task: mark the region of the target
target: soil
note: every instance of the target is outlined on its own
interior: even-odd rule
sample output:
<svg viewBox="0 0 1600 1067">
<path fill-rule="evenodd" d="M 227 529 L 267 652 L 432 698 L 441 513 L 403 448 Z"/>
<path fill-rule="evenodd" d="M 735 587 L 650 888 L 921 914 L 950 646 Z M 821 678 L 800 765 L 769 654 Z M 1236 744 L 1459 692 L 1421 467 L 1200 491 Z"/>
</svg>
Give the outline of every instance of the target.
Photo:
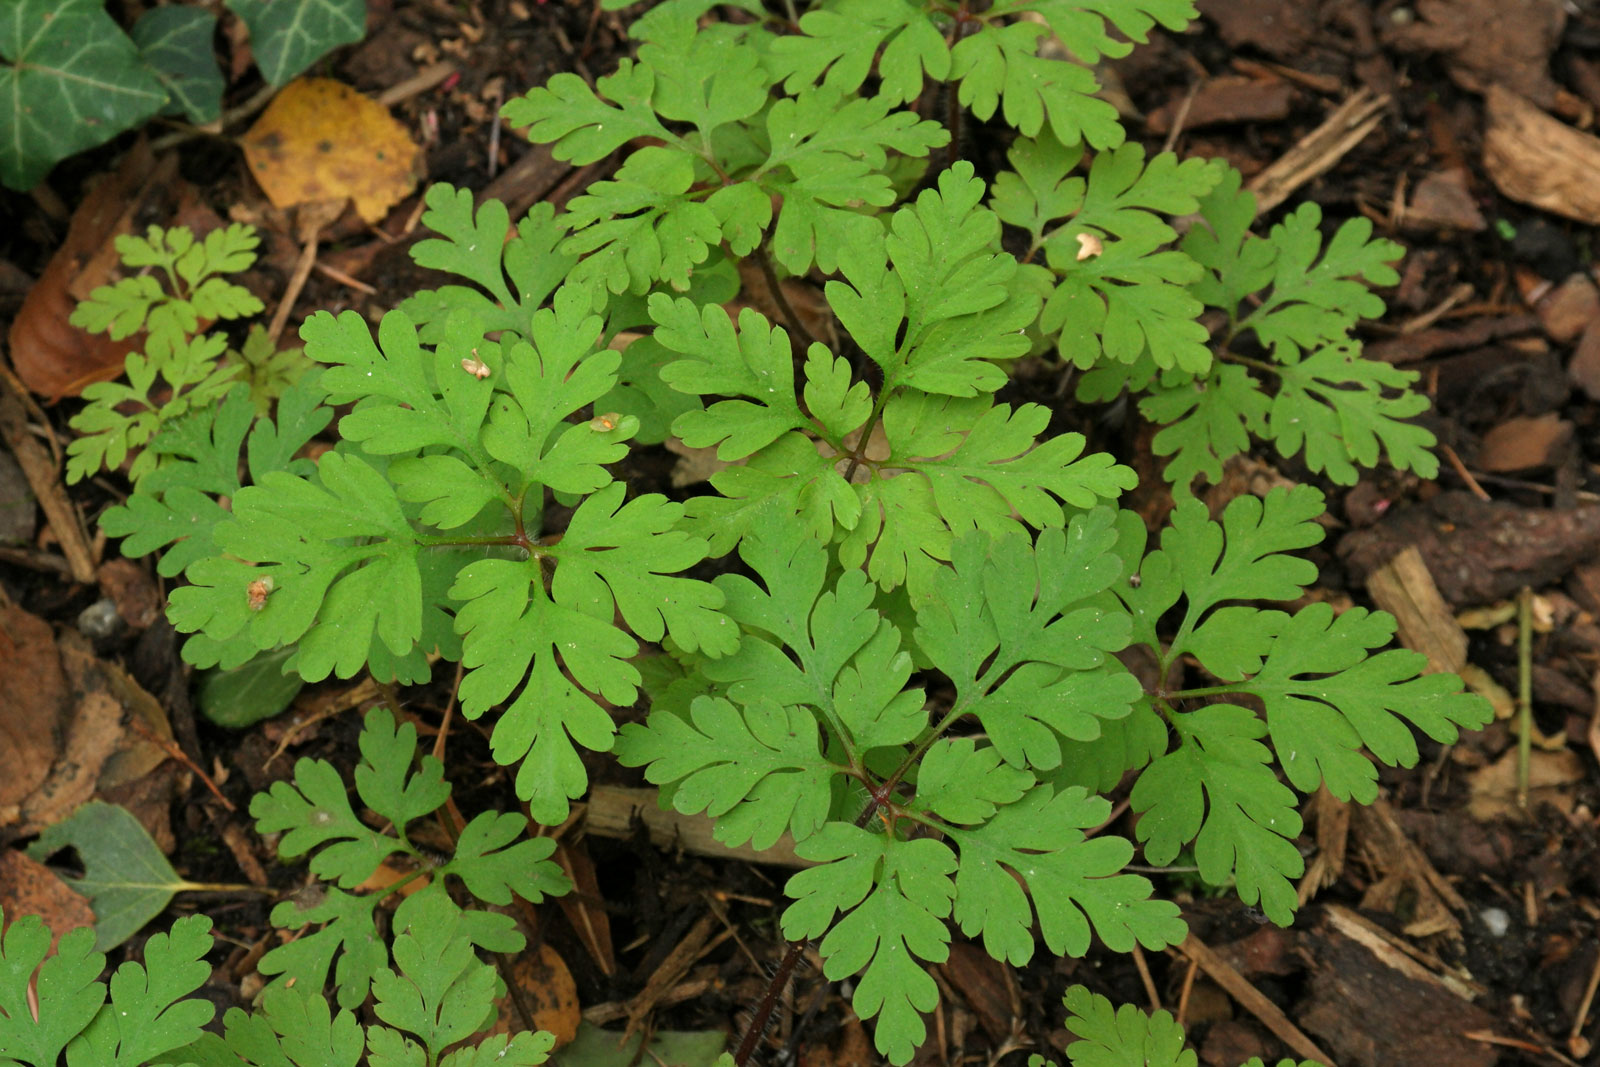
<svg viewBox="0 0 1600 1067">
<path fill-rule="evenodd" d="M 1417 767 L 1384 771 L 1382 816 L 1316 798 L 1302 846 L 1320 875 L 1293 931 L 1280 931 L 1230 895 L 1212 897 L 1181 872 L 1153 875 L 1179 901 L 1204 952 L 1056 959 L 1043 952 L 1018 970 L 960 943 L 938 972 L 943 1002 L 917 1063 L 1018 1065 L 1065 1047 L 1060 994 L 1078 982 L 1117 1001 L 1180 1011 L 1203 1064 L 1232 1066 L 1251 1056 L 1307 1058 L 1292 1030 L 1344 1065 L 1600 1064 L 1592 986 L 1600 964 L 1600 710 L 1600 312 L 1593 225 L 1581 201 L 1506 173 L 1504 144 L 1486 157 L 1487 93 L 1506 91 L 1585 138 L 1600 107 L 1600 8 L 1551 0 L 1200 0 L 1205 16 L 1184 34 L 1161 33 L 1100 72 L 1146 146 L 1229 160 L 1249 179 L 1268 170 L 1357 92 L 1383 99 L 1370 130 L 1262 220 L 1266 226 L 1305 199 L 1320 203 L 1330 224 L 1361 214 L 1408 249 L 1386 316 L 1364 331 L 1370 353 L 1417 371 L 1436 406 L 1427 421 L 1449 450 L 1436 483 L 1380 469 L 1343 489 L 1265 451 L 1233 465 L 1213 501 L 1283 479 L 1324 485 L 1333 504 L 1317 597 L 1369 603 L 1368 581 L 1401 547 L 1416 545 L 1450 612 L 1475 610 L 1463 657 L 1512 694 L 1519 676 L 1514 615 L 1494 608 L 1533 592 L 1534 803 L 1525 810 L 1505 796 L 1517 740 L 1505 720 L 1448 748 L 1423 739 Z M 253 962 L 270 942 L 269 906 L 307 878 L 253 835 L 248 800 L 306 756 L 354 767 L 360 708 L 392 697 L 430 745 L 453 699 L 452 672 L 388 695 L 347 683 L 309 687 L 285 716 L 240 732 L 196 715 L 173 633 L 158 612 L 165 589 L 147 560 L 130 569 L 102 539 L 87 543 L 95 581 L 73 580 L 75 562 L 55 527 L 27 503 L 11 453 L 0 450 L 0 606 L 45 621 L 57 636 L 92 631 L 91 659 L 122 665 L 163 710 L 178 758 L 101 795 L 130 805 L 191 881 L 266 883 L 278 894 L 183 894 L 169 913 L 208 912 L 222 933 L 209 992 L 222 1006 L 243 1003 L 259 985 Z M 658 846 L 645 831 L 605 838 L 572 825 L 560 837 L 580 892 L 522 916 L 570 975 L 586 1017 L 615 1025 L 631 1013 L 655 1029 L 739 1031 L 785 947 L 774 926 L 787 870 Z M 625 19 L 584 0 L 372 1 L 367 39 L 319 64 L 316 72 L 379 95 L 444 60 L 454 72 L 395 103 L 392 111 L 423 147 L 427 178 L 502 197 L 518 213 L 542 198 L 561 203 L 616 161 L 575 172 L 495 124 L 496 103 L 565 70 L 593 80 L 626 54 Z M 347 215 L 325 234 L 318 260 L 339 273 L 313 272 L 295 301 L 288 332 L 313 308 L 353 308 L 373 316 L 435 279 L 408 260 L 418 199 L 409 196 L 373 226 Z M 66 237 L 71 214 L 134 147 L 133 135 L 61 164 L 36 196 L 0 193 L 0 325 L 8 325 Z M 248 283 L 274 309 L 300 254 L 293 226 L 265 204 L 230 142 L 201 136 L 178 143 L 165 217 L 239 215 L 263 226 L 263 257 Z M 875 1063 L 842 985 L 825 982 L 809 953 L 767 1039 L 762 1063 Z M 1082 429 L 1159 487 L 1147 428 L 1125 407 L 1075 409 L 1058 365 L 1024 364 L 1005 396 L 1053 405 L 1058 429 Z M 516 806 L 509 775 L 492 761 L 482 726 L 454 717 L 445 752 L 461 811 Z M 677 457 L 655 448 L 631 457 L 625 473 L 636 490 L 690 495 L 671 480 Z M 73 487 L 65 496 L 88 524 L 127 492 L 124 479 L 107 476 Z M 959 150 L 991 173 L 1003 157 L 1002 129 L 969 129 Z M 639 776 L 600 756 L 586 760 L 595 787 L 639 787 Z M 29 417 L 63 443 L 76 401 L 67 399 Z M 26 844 L 29 831 L 0 817 L 0 855 Z M 98 632 L 83 619 L 109 598 L 118 623 Z M 244 64 L 227 101 L 240 104 L 259 88 Z M 519 978 L 528 1000 L 545 997 L 555 978 Z M 1163 513 L 1159 492 L 1132 498 L 1153 522 Z M 1491 135 L 1542 137 L 1537 123 Z"/>
</svg>

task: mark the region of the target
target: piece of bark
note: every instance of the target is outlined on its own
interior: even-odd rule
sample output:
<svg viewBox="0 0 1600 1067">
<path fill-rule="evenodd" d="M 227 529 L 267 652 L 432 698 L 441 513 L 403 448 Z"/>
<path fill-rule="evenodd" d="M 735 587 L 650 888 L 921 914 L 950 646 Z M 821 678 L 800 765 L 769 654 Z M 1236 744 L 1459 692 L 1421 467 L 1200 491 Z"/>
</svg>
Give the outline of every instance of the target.
<svg viewBox="0 0 1600 1067">
<path fill-rule="evenodd" d="M 1600 401 L 1600 318 L 1596 318 L 1587 325 L 1579 339 L 1567 368 L 1568 377 L 1572 384 L 1583 391 L 1591 401 Z"/>
<path fill-rule="evenodd" d="M 1600 290 L 1586 274 L 1579 272 L 1571 275 L 1540 300 L 1535 310 L 1547 335 L 1556 343 L 1565 344 L 1574 340 L 1592 323 L 1600 318 Z"/>
<path fill-rule="evenodd" d="M 1446 601 L 1458 608 L 1497 601 L 1515 594 L 1522 586 L 1539 587 L 1561 580 L 1575 565 L 1592 561 L 1600 551 L 1600 506 L 1587 506 L 1567 511 L 1526 508 L 1498 501 L 1481 501 L 1464 491 L 1447 491 L 1425 503 L 1393 509 L 1378 525 L 1346 534 L 1337 549 L 1355 580 L 1365 581 L 1365 577 L 1408 545 L 1416 546 Z"/>
<path fill-rule="evenodd" d="M 1390 20 L 1383 35 L 1384 42 L 1400 52 L 1442 53 L 1446 58 L 1446 70 L 1455 83 L 1476 93 L 1496 84 L 1506 86 L 1546 107 L 1554 103 L 1559 89 L 1549 73 L 1549 60 L 1561 40 L 1567 15 L 1557 0 L 1417 0 L 1414 11 L 1416 18 L 1408 23 Z"/>
<path fill-rule="evenodd" d="M 1558 465 L 1564 459 L 1574 433 L 1573 424 L 1551 413 L 1532 417 L 1524 416 L 1513 417 L 1493 427 L 1482 439 L 1476 465 L 1484 471 L 1499 473 L 1524 471 Z"/>
<path fill-rule="evenodd" d="M 1486 93 L 1486 130 L 1484 142 L 1484 164 L 1499 190 L 1510 199 L 1591 225 L 1600 224 L 1600 185 L 1593 178 L 1600 170 L 1600 138 L 1581 132 L 1549 116 L 1524 97 L 1496 85 Z"/>
<path fill-rule="evenodd" d="M 1318 937 L 1312 950 L 1314 962 L 1309 995 L 1296 1014 L 1306 1029 L 1323 1040 L 1344 1067 L 1490 1067 L 1498 1061 L 1498 1049 L 1462 1036 L 1468 1031 L 1493 1029 L 1498 1019 L 1431 982 L 1419 980 L 1390 967 L 1367 947 L 1330 928 Z"/>
<path fill-rule="evenodd" d="M 586 832 L 602 837 L 625 839 L 634 835 L 636 821 L 643 826 L 655 846 L 665 849 L 682 849 L 692 854 L 797 868 L 814 866 L 813 862 L 801 859 L 794 853 L 794 841 L 786 832 L 771 849 L 757 850 L 748 845 L 729 847 L 712 837 L 713 821 L 704 815 L 687 815 L 674 811 L 662 811 L 657 804 L 658 791 L 652 789 L 600 786 L 591 790 L 584 821 Z"/>
<path fill-rule="evenodd" d="M 1202 15 L 1215 24 L 1220 35 L 1231 47 L 1252 46 L 1280 59 L 1292 57 L 1300 53 L 1318 29 L 1315 7 L 1295 0 L 1198 0 L 1198 7 Z"/>
<path fill-rule="evenodd" d="M 1364 356 L 1394 364 L 1406 364 L 1434 356 L 1476 348 L 1504 338 L 1526 335 L 1540 328 L 1537 318 L 1529 314 L 1516 314 L 1493 318 L 1479 318 L 1457 327 L 1424 329 L 1375 342 L 1364 349 Z"/>
<path fill-rule="evenodd" d="M 1190 102 L 1182 124 L 1185 129 L 1197 129 L 1224 124 L 1279 121 L 1290 115 L 1296 96 L 1295 88 L 1286 81 L 1227 76 L 1209 80 L 1201 85 Z M 1169 132 L 1184 103 L 1178 100 L 1152 111 L 1147 118 L 1147 128 L 1152 134 L 1161 135 Z"/>
<path fill-rule="evenodd" d="M 1427 174 L 1417 185 L 1406 204 L 1401 223 L 1404 228 L 1411 231 L 1449 230 L 1471 232 L 1480 232 L 1487 228 L 1487 223 L 1468 186 L 1468 177 L 1464 168 L 1453 168 Z"/>
<path fill-rule="evenodd" d="M 1427 656 L 1429 672 L 1457 673 L 1466 664 L 1468 638 L 1441 595 L 1419 552 L 1413 547 L 1408 547 L 1367 576 L 1367 590 L 1379 607 L 1396 617 L 1401 644 Z"/>
</svg>

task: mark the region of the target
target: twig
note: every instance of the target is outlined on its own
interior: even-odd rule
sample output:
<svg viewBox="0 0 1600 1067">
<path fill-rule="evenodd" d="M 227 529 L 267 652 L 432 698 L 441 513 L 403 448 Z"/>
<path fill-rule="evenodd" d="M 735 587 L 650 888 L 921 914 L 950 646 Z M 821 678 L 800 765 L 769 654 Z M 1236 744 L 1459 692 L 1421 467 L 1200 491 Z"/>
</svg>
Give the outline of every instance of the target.
<svg viewBox="0 0 1600 1067">
<path fill-rule="evenodd" d="M 1185 1021 L 1190 996 L 1195 978 L 1198 971 L 1198 961 L 1191 956 L 1180 991 L 1178 1003 L 1175 1015 L 1177 1024 L 1182 1027 Z"/>
<path fill-rule="evenodd" d="M 376 98 L 378 103 L 386 108 L 390 108 L 412 97 L 420 94 L 440 84 L 456 71 L 456 65 L 449 61 L 441 61 L 431 65 L 386 90 Z"/>
<path fill-rule="evenodd" d="M 230 814 L 236 813 L 237 808 L 220 790 L 214 781 L 171 739 L 160 737 L 135 715 L 129 715 L 128 724 L 145 740 L 159 747 L 171 758 L 181 763 L 195 774 Z"/>
<path fill-rule="evenodd" d="M 1154 982 L 1146 959 L 1141 947 L 1135 942 L 1132 952 L 1133 961 L 1145 990 L 1152 1012 L 1162 1010 L 1163 1005 L 1157 988 Z"/>
<path fill-rule="evenodd" d="M 1201 83 L 1197 80 L 1192 82 L 1173 119 L 1171 127 L 1163 143 L 1161 153 L 1167 153 L 1173 151 L 1184 128 Z"/>
<path fill-rule="evenodd" d="M 1524 810 L 1528 808 L 1532 733 L 1532 678 L 1531 674 L 1532 616 L 1532 590 L 1525 586 L 1518 595 L 1518 664 L 1519 668 L 1518 713 L 1519 731 L 1517 757 L 1517 805 Z"/>
<path fill-rule="evenodd" d="M 806 347 L 816 340 L 806 328 L 789 302 L 778 278 L 767 249 L 764 244 L 755 249 L 754 257 L 760 268 L 770 294 L 797 338 Z"/>
<path fill-rule="evenodd" d="M 1180 951 L 1189 957 L 1238 1002 L 1299 1056 L 1316 1061 L 1327 1067 L 1335 1067 L 1334 1060 L 1288 1019 L 1284 1013 L 1235 969 L 1191 933 L 1180 947 Z"/>
<path fill-rule="evenodd" d="M 1246 187 L 1257 194 L 1258 214 L 1264 214 L 1283 202 L 1298 188 L 1329 170 L 1378 126 L 1391 99 L 1388 95 L 1375 95 L 1364 87 L 1334 110 L 1322 124 L 1302 139 L 1278 160 L 1252 178 Z"/>
<path fill-rule="evenodd" d="M 1448 462 L 1475 497 L 1484 502 L 1489 502 L 1492 498 L 1482 487 L 1474 476 L 1468 470 L 1452 447 L 1448 444 L 1440 443 L 1439 447 Z"/>
<path fill-rule="evenodd" d="M 1569 1051 L 1575 1056 L 1580 1058 L 1587 1057 L 1592 1048 L 1589 1041 L 1583 1037 L 1582 1032 L 1587 1023 L 1589 1012 L 1596 994 L 1600 987 L 1600 954 L 1597 954 L 1583 997 L 1576 1012 L 1568 1040 Z"/>
</svg>

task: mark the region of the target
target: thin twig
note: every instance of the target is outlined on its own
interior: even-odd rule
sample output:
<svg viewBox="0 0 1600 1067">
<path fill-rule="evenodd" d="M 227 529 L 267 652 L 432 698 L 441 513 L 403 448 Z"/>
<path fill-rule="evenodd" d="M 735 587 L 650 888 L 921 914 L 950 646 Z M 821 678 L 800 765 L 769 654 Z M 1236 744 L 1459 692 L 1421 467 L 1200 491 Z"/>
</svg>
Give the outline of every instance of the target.
<svg viewBox="0 0 1600 1067">
<path fill-rule="evenodd" d="M 1161 153 L 1167 153 L 1172 152 L 1184 128 L 1201 83 L 1197 80 L 1192 82 L 1173 119 L 1172 125 L 1163 143 Z"/>
<path fill-rule="evenodd" d="M 771 297 L 798 339 L 806 346 L 815 343 L 815 339 L 801 321 L 784 293 L 765 245 L 756 247 L 754 256 L 760 268 Z"/>
<path fill-rule="evenodd" d="M 1520 809 L 1528 808 L 1532 733 L 1532 662 L 1532 590 L 1525 586 L 1518 595 L 1518 659 L 1519 671 L 1518 716 L 1519 729 L 1517 759 L 1517 802 Z"/>
<path fill-rule="evenodd" d="M 235 813 L 237 808 L 220 790 L 216 784 L 173 740 L 159 736 L 137 716 L 130 716 L 128 720 L 130 726 L 145 740 L 159 747 L 171 758 L 181 763 L 197 776 L 230 814 Z"/>
<path fill-rule="evenodd" d="M 1152 1012 L 1162 1010 L 1163 1005 L 1157 988 L 1154 982 L 1146 959 L 1141 947 L 1136 942 L 1133 947 L 1132 955 L 1135 966 L 1145 990 Z"/>
<path fill-rule="evenodd" d="M 1447 444 L 1440 443 L 1439 447 L 1448 462 L 1476 498 L 1487 503 L 1492 499 L 1462 462 L 1452 447 Z"/>
</svg>

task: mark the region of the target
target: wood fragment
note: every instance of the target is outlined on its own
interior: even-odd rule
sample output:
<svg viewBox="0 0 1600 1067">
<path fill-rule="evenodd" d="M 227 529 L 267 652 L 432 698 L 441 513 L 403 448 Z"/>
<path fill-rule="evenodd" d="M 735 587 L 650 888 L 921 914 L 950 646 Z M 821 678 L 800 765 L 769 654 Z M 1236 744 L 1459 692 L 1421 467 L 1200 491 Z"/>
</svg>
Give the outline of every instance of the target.
<svg viewBox="0 0 1600 1067">
<path fill-rule="evenodd" d="M 1258 214 L 1265 214 L 1285 201 L 1293 192 L 1330 169 L 1379 125 L 1392 99 L 1386 94 L 1376 94 L 1364 86 L 1332 112 L 1323 123 L 1304 137 L 1277 161 L 1260 172 L 1247 183 L 1246 188 L 1256 193 Z"/>
<path fill-rule="evenodd" d="M 1591 225 L 1600 224 L 1600 186 L 1593 178 L 1600 170 L 1600 138 L 1569 127 L 1514 92 L 1496 85 L 1486 92 L 1486 127 L 1483 154 L 1485 168 L 1499 190 L 1510 199 Z"/>
<path fill-rule="evenodd" d="M 1432 673 L 1458 673 L 1466 664 L 1468 637 L 1442 596 L 1418 549 L 1411 545 L 1370 573 L 1366 581 L 1368 592 L 1379 607 L 1396 617 L 1400 642 L 1411 650 L 1423 653 L 1428 658 L 1428 671 Z"/>
<path fill-rule="evenodd" d="M 1330 904 L 1323 909 L 1323 917 L 1328 926 L 1365 947 L 1384 964 L 1410 978 L 1435 985 L 1464 1000 L 1471 1001 L 1487 992 L 1486 988 L 1472 979 L 1464 969 L 1450 967 L 1437 957 L 1410 944 L 1350 909 Z"/>
<path fill-rule="evenodd" d="M 96 561 L 80 516 L 68 498 L 58 473 L 58 467 L 45 448 L 29 430 L 27 421 L 26 390 L 7 367 L 0 366 L 0 434 L 17 461 L 65 556 L 71 576 L 76 583 L 89 584 L 96 582 Z"/>
<path fill-rule="evenodd" d="M 625 839 L 634 835 L 636 823 L 643 826 L 654 846 L 664 849 L 680 849 L 691 854 L 795 868 L 811 867 L 813 862 L 801 859 L 794 853 L 794 842 L 786 832 L 772 848 L 762 851 L 746 845 L 735 847 L 726 846 L 712 836 L 713 821 L 703 815 L 687 815 L 674 811 L 661 811 L 656 801 L 658 794 L 655 789 L 600 786 L 591 790 L 586 814 L 585 831 L 591 834 L 614 839 Z"/>
<path fill-rule="evenodd" d="M 1335 1061 L 1304 1033 L 1271 1001 L 1235 969 L 1191 933 L 1178 949 L 1299 1056 L 1316 1061 L 1326 1067 L 1336 1067 Z"/>
</svg>

